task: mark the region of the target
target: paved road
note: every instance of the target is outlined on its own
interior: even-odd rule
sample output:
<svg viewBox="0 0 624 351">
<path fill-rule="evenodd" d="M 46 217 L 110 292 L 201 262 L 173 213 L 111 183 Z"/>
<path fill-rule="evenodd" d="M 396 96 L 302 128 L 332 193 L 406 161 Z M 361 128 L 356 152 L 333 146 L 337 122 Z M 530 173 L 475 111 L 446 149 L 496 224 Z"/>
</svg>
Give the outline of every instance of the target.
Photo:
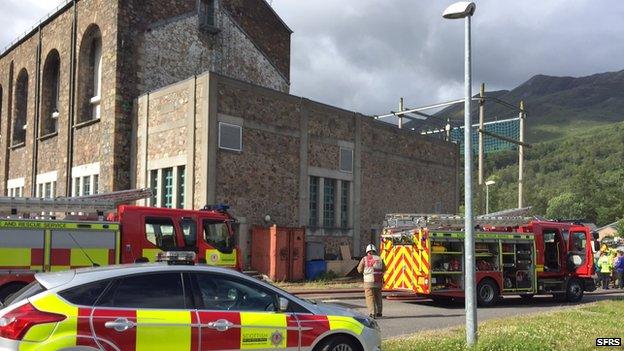
<svg viewBox="0 0 624 351">
<path fill-rule="evenodd" d="M 461 325 L 465 322 L 464 308 L 462 304 L 438 305 L 429 300 L 411 301 L 393 301 L 385 299 L 384 304 L 384 317 L 379 320 L 383 337 L 387 338 L 414 333 L 419 331 L 444 328 Z M 500 304 L 493 308 L 478 309 L 478 315 L 479 321 L 504 317 L 529 314 L 571 307 L 573 304 L 554 302 L 552 296 L 537 296 L 531 301 L 525 301 L 518 297 L 506 297 Z M 342 295 L 340 300 L 335 300 L 327 296 L 319 299 L 325 302 L 334 303 L 366 313 L 365 302 L 363 298 L 346 298 Z M 624 292 L 615 293 L 615 291 L 603 294 L 600 291 L 586 295 L 582 304 L 600 300 L 624 297 Z"/>
</svg>

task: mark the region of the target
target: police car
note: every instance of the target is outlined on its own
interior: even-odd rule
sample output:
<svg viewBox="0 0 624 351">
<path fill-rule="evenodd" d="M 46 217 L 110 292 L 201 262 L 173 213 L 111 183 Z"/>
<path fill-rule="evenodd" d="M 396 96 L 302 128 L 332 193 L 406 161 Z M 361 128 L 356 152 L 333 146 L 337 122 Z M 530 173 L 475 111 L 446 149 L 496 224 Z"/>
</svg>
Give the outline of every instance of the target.
<svg viewBox="0 0 624 351">
<path fill-rule="evenodd" d="M 380 329 L 374 320 L 342 307 L 305 301 L 275 287 L 232 270 L 202 265 L 178 264 L 194 260 L 191 253 L 166 253 L 162 263 L 99 267 L 52 273 L 43 273 L 35 275 L 35 281 L 8 299 L 0 313 L 0 350 L 76 351 L 113 350 L 133 351 L 146 350 L 303 350 L 326 351 L 379 351 L 381 342 Z"/>
</svg>

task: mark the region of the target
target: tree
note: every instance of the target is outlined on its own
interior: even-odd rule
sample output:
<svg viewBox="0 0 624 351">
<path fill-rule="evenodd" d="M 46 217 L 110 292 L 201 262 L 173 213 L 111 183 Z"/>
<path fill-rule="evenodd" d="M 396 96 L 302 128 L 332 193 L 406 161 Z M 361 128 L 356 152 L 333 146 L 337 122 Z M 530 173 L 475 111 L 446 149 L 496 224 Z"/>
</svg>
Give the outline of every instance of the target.
<svg viewBox="0 0 624 351">
<path fill-rule="evenodd" d="M 585 218 L 586 212 L 586 206 L 579 201 L 579 197 L 570 192 L 565 192 L 551 199 L 548 203 L 546 214 L 547 217 L 551 219 L 580 219 Z"/>
<path fill-rule="evenodd" d="M 623 218 L 616 222 L 615 227 L 616 230 L 619 237 L 624 237 L 624 218 Z"/>
</svg>

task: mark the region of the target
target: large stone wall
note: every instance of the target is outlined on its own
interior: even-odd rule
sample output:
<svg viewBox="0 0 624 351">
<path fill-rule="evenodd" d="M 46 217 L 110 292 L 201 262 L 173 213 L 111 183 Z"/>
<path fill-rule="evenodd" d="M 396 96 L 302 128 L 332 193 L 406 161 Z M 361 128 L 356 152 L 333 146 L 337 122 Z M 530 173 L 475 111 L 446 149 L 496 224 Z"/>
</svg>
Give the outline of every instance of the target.
<svg viewBox="0 0 624 351">
<path fill-rule="evenodd" d="M 385 213 L 456 213 L 458 209 L 458 168 L 459 152 L 456 145 L 416 134 L 411 131 L 403 130 L 366 118 L 362 124 L 362 147 L 361 158 L 362 192 L 361 205 L 362 237 L 366 237 L 372 228 L 379 232 Z M 362 248 L 369 242 L 361 242 Z"/>
<path fill-rule="evenodd" d="M 218 149 L 216 158 L 216 189 L 217 201 L 230 204 L 238 215 L 245 217 L 250 224 L 263 224 L 265 215 L 270 215 L 274 222 L 286 226 L 298 226 L 299 164 L 299 129 L 301 105 L 301 99 L 284 94 L 225 79 L 219 79 L 217 101 L 219 120 L 227 122 L 227 117 L 240 118 L 243 128 L 243 152 L 235 152 Z"/>
<path fill-rule="evenodd" d="M 280 226 L 302 226 L 308 223 L 308 180 L 311 175 L 349 182 L 350 190 L 349 228 L 309 228 L 307 241 L 324 242 L 328 253 L 338 255 L 340 245 L 350 245 L 356 255 L 371 241 L 371 229 L 379 229 L 387 212 L 457 212 L 457 172 L 458 150 L 456 145 L 432 139 L 376 121 L 365 116 L 211 73 L 207 73 L 140 97 L 138 109 L 137 185 L 147 186 L 146 166 L 151 162 L 181 157 L 188 159 L 187 168 L 193 167 L 194 175 L 186 183 L 193 191 L 193 207 L 199 207 L 211 202 L 230 204 L 236 216 L 244 218 L 246 226 L 263 225 L 265 216 L 270 215 L 273 222 Z M 243 148 L 241 152 L 218 149 L 218 122 L 242 125 Z M 340 147 L 354 150 L 354 173 L 339 171 Z"/>
<path fill-rule="evenodd" d="M 281 20 L 268 3 L 264 0 L 255 1 L 243 0 L 229 0 L 221 2 L 223 6 L 234 19 L 278 68 L 288 81 L 290 78 L 290 39 L 291 31 Z"/>
<path fill-rule="evenodd" d="M 192 11 L 174 18 L 152 24 L 145 33 L 138 34 L 138 67 L 139 89 L 142 93 L 154 90 L 207 71 L 211 71 L 277 90 L 288 92 L 289 82 L 247 35 L 225 11 L 217 11 L 216 25 L 219 31 L 215 33 L 203 31 L 199 29 L 197 12 Z"/>
</svg>

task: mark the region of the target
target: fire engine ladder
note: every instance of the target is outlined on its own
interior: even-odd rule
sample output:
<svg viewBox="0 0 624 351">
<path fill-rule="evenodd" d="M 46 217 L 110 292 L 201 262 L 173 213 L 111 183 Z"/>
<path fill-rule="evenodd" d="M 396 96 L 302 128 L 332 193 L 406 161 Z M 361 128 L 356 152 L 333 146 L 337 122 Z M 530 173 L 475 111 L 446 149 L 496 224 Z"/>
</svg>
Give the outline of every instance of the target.
<svg viewBox="0 0 624 351">
<path fill-rule="evenodd" d="M 40 213 L 44 212 L 49 213 L 102 213 L 115 211 L 119 205 L 151 197 L 153 194 L 151 189 L 135 189 L 80 197 L 38 198 L 30 198 L 0 197 L 0 213 L 9 213 L 13 215 L 20 213 Z"/>
<path fill-rule="evenodd" d="M 387 227 L 392 227 L 396 228 L 405 227 L 414 227 L 435 229 L 440 228 L 459 229 L 463 229 L 465 220 L 464 216 L 443 214 L 387 214 L 385 221 Z M 497 226 L 514 227 L 528 223 L 535 218 L 519 215 L 504 215 L 498 214 L 484 215 L 475 217 L 472 223 L 476 226 Z M 518 213 L 527 212 L 530 208 L 516 210 Z"/>
</svg>

